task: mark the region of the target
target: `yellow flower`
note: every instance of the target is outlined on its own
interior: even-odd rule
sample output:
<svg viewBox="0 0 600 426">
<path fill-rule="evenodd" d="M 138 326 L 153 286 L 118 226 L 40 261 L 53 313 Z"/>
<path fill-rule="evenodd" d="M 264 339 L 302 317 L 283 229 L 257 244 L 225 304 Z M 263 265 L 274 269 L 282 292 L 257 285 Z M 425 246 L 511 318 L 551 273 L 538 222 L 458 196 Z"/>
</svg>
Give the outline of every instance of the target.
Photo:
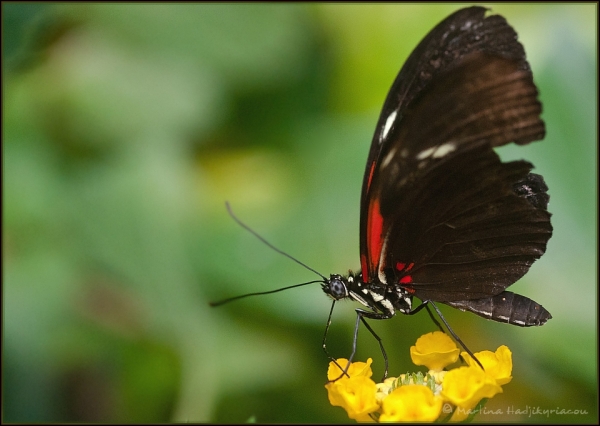
<svg viewBox="0 0 600 426">
<path fill-rule="evenodd" d="M 450 421 L 460 421 L 465 419 L 470 414 L 470 410 L 474 408 L 483 398 L 490 398 L 497 394 L 502 392 L 501 387 L 496 383 L 495 379 L 488 375 L 478 366 L 457 368 L 448 372 L 444 377 L 441 394 L 443 398 L 449 401 L 457 407 Z"/>
<path fill-rule="evenodd" d="M 434 395 L 431 389 L 423 385 L 404 385 L 394 390 L 383 400 L 382 407 L 382 413 L 379 418 L 379 422 L 398 422 L 400 421 L 413 422 L 421 421 L 426 422 L 433 422 L 438 418 L 442 407 L 442 398 Z"/>
<path fill-rule="evenodd" d="M 346 366 L 348 364 L 348 360 L 344 358 L 340 358 L 335 361 L 337 361 L 337 365 L 333 361 L 329 363 L 328 373 L 327 371 L 328 380 L 331 381 L 338 379 L 341 375 L 343 379 L 344 378 L 359 376 L 372 377 L 372 372 L 371 367 L 372 359 L 368 358 L 367 362 L 354 362 L 348 367 L 347 374 L 342 374 L 343 370 Z"/>
<path fill-rule="evenodd" d="M 377 390 L 375 382 L 370 379 L 372 372 L 370 366 L 372 360 L 368 359 L 367 363 L 360 362 L 352 363 L 347 372 L 350 377 L 343 375 L 340 379 L 341 370 L 335 363 L 331 362 L 329 367 L 328 374 L 329 380 L 336 380 L 325 385 L 331 405 L 336 406 L 340 406 L 345 409 L 350 418 L 359 421 L 373 421 L 369 414 L 379 410 L 379 404 L 376 399 L 376 394 Z M 338 359 L 337 362 L 344 369 L 348 362 L 346 359 Z"/>
<path fill-rule="evenodd" d="M 417 339 L 416 344 L 410 348 L 411 360 L 417 365 L 424 365 L 429 369 L 435 371 L 440 371 L 446 366 L 455 362 L 458 358 L 460 352 L 455 343 L 444 333 L 438 331 L 426 334 Z"/>
<path fill-rule="evenodd" d="M 468 418 L 483 399 L 492 397 L 502 392 L 501 385 L 508 383 L 512 378 L 512 353 L 506 346 L 499 347 L 496 352 L 484 351 L 474 354 L 483 366 L 485 371 L 466 353 L 462 354 L 469 366 L 457 368 L 447 371 L 443 368 L 457 360 L 459 351 L 453 341 L 446 335 L 440 332 L 433 332 L 420 337 L 410 351 L 414 364 L 425 365 L 431 370 L 426 374 L 420 372 L 401 374 L 397 378 L 391 377 L 377 384 L 372 380 L 371 359 L 366 362 L 355 362 L 348 365 L 348 360 L 343 358 L 329 364 L 327 390 L 330 403 L 345 409 L 349 417 L 360 422 L 431 422 L 439 420 L 443 410 L 443 421 L 447 420 L 447 413 L 452 412 L 451 421 L 462 421 Z M 342 371 L 348 367 L 346 374 Z"/>
<path fill-rule="evenodd" d="M 495 379 L 498 385 L 503 385 L 509 383 L 512 379 L 512 354 L 509 348 L 503 345 L 497 349 L 495 353 L 490 351 L 484 351 L 474 354 L 476 358 L 480 361 L 485 370 L 486 373 Z M 462 352 L 462 356 L 469 366 L 477 367 L 477 363 L 466 352 Z"/>
</svg>

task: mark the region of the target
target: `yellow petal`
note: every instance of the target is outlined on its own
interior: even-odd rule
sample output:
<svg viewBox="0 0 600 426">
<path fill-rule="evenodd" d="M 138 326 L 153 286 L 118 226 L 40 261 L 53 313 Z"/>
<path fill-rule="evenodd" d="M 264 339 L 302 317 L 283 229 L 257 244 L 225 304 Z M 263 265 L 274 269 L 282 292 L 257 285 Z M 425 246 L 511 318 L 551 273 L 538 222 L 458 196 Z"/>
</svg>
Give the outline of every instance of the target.
<svg viewBox="0 0 600 426">
<path fill-rule="evenodd" d="M 369 414 L 379 410 L 379 404 L 376 399 L 376 385 L 374 381 L 367 377 L 360 375 L 353 377 L 339 380 L 335 382 L 329 382 L 326 386 L 330 403 L 334 406 L 340 406 L 346 410 L 349 418 L 361 421 L 371 421 Z"/>
<path fill-rule="evenodd" d="M 416 344 L 410 348 L 411 360 L 417 365 L 425 365 L 429 370 L 440 371 L 446 366 L 455 362 L 458 358 L 460 352 L 455 343 L 444 333 L 438 331 L 426 334 L 417 339 Z"/>
<path fill-rule="evenodd" d="M 350 365 L 348 369 L 347 374 L 342 375 L 343 370 L 346 366 L 348 364 L 348 360 L 344 358 L 340 358 L 336 360 L 338 364 L 337 366 L 333 361 L 329 363 L 329 366 L 327 374 L 329 381 L 337 380 L 339 378 L 340 380 L 344 378 L 360 376 L 371 377 L 372 373 L 371 367 L 372 359 L 368 358 L 367 362 L 354 362 Z"/>
<path fill-rule="evenodd" d="M 476 358 L 480 361 L 484 368 L 486 373 L 495 379 L 498 385 L 503 385 L 509 383 L 512 379 L 512 354 L 510 350 L 507 346 L 503 345 L 497 349 L 495 353 L 490 351 L 484 351 L 475 353 Z M 469 366 L 477 366 L 476 362 L 465 352 L 461 354 Z"/>
<path fill-rule="evenodd" d="M 439 416 L 442 405 L 442 398 L 434 395 L 430 388 L 422 385 L 405 385 L 396 389 L 392 392 L 383 400 L 382 407 L 382 413 L 379 419 L 380 422 L 397 422 L 401 421 L 412 422 L 416 422 L 420 421 L 427 422 L 434 422 Z"/>
<path fill-rule="evenodd" d="M 464 409 L 461 411 L 472 409 L 484 398 L 490 398 L 503 391 L 493 378 L 489 376 L 478 366 L 476 367 L 462 367 L 451 370 L 444 377 L 441 394 L 445 399 L 449 401 L 458 408 Z"/>
</svg>

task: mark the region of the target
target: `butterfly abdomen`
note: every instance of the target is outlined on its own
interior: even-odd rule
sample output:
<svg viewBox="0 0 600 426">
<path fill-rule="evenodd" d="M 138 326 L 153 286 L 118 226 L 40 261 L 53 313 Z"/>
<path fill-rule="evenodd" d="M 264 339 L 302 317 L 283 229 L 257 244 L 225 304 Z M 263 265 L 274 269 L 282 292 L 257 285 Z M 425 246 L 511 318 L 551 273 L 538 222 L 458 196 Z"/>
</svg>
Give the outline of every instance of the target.
<svg viewBox="0 0 600 426">
<path fill-rule="evenodd" d="M 498 295 L 488 298 L 449 302 L 443 302 L 449 305 L 464 311 L 469 311 L 488 319 L 520 326 L 524 327 L 533 326 L 539 326 L 544 324 L 553 317 L 543 306 L 524 296 L 507 291 L 505 291 Z"/>
</svg>

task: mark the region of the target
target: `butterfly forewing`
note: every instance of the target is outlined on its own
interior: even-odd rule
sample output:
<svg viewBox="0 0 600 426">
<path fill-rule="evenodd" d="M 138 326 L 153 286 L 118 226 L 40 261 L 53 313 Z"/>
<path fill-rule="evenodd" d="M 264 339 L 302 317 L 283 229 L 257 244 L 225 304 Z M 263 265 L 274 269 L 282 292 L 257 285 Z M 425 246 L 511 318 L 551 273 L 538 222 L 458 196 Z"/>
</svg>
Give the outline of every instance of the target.
<svg viewBox="0 0 600 426">
<path fill-rule="evenodd" d="M 448 69 L 454 63 L 470 53 L 480 52 L 517 61 L 519 69 L 529 70 L 529 66 L 525 59 L 525 53 L 521 44 L 517 42 L 517 35 L 502 16 L 494 15 L 485 18 L 486 9 L 482 7 L 471 7 L 457 11 L 438 24 L 417 46 L 406 61 L 394 82 L 383 105 L 369 153 L 363 187 L 363 202 L 365 198 L 373 163 L 377 161 L 390 129 L 402 122 L 404 111 L 414 98 L 441 73 Z"/>
</svg>

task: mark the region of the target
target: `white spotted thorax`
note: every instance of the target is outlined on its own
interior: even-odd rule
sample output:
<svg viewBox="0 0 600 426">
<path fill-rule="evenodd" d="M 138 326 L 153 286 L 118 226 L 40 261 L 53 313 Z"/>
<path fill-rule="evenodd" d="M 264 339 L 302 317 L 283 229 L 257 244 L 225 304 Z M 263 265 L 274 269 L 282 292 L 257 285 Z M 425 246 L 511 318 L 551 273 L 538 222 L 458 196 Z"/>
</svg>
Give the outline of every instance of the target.
<svg viewBox="0 0 600 426">
<path fill-rule="evenodd" d="M 369 312 L 375 313 L 378 317 L 385 318 L 391 318 L 398 311 L 406 314 L 410 312 L 412 307 L 412 297 L 402 286 L 398 285 L 389 286 L 382 283 L 365 283 L 362 279 L 362 274 L 355 274 L 350 271 L 347 278 L 337 274 L 332 274 L 329 279 L 322 283 L 322 288 L 324 292 L 334 300 L 350 299 L 359 303 L 369 309 Z"/>
</svg>

